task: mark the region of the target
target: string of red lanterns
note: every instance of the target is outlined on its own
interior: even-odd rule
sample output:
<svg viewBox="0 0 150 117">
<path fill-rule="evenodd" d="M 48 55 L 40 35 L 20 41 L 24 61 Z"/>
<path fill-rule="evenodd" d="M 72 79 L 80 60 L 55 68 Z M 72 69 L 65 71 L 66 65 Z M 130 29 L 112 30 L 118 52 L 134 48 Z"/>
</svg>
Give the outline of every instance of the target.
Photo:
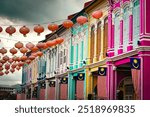
<svg viewBox="0 0 150 117">
<path fill-rule="evenodd" d="M 15 46 L 8 51 L 13 55 L 13 57 L 11 58 L 4 54 L 8 53 L 7 52 L 7 50 L 5 48 L 1 48 L 0 51 L 0 52 L 3 56 L 1 60 L 0 58 L 0 76 L 4 75 L 5 73 L 6 75 L 10 73 L 14 73 L 16 68 L 17 71 L 18 69 L 19 71 L 24 64 L 29 64 L 35 59 L 37 58 L 35 57 L 40 57 L 44 54 L 43 53 L 41 50 L 47 49 L 47 48 L 55 46 L 58 44 L 61 44 L 64 40 L 64 38 L 60 37 L 57 38 L 53 40 L 49 41 L 48 41 L 44 43 L 45 42 L 39 42 L 38 44 L 34 45 L 34 44 L 30 42 L 25 45 L 25 48 L 24 45 L 20 42 L 19 41 L 13 45 Z M 23 55 L 20 57 L 15 56 L 15 55 L 19 50 Z M 31 55 L 29 56 L 26 55 L 27 52 L 31 52 Z M 2 71 L 4 70 L 5 67 L 5 71 L 3 73 Z M 4 65 L 4 68 L 3 67 Z"/>
<path fill-rule="evenodd" d="M 56 44 L 61 44 L 64 40 L 64 38 L 60 37 L 59 38 L 45 42 L 39 42 L 38 44 L 34 45 L 34 44 L 30 42 L 25 45 L 25 48 L 23 44 L 23 43 L 19 41 L 16 43 L 15 43 L 14 47 L 9 50 L 9 51 L 13 56 L 14 57 L 10 58 L 6 55 L 5 54 L 7 53 L 7 49 L 4 48 L 4 47 L 0 49 L 0 53 L 4 56 L 2 57 L 4 58 L 0 59 L 0 76 L 3 76 L 4 74 L 5 73 L 7 75 L 9 72 L 14 73 L 16 68 L 17 71 L 18 69 L 19 71 L 24 64 L 29 64 L 37 57 L 41 57 L 43 54 L 44 53 L 40 51 L 49 47 L 52 47 L 58 45 Z M 82 26 L 83 25 L 88 21 L 87 17 L 83 16 L 79 16 L 76 20 L 76 22 Z M 62 24 L 63 27 L 68 29 L 74 26 L 73 22 L 71 20 L 65 20 Z M 44 32 L 44 27 L 41 25 L 39 24 L 34 27 L 34 31 L 39 35 Z M 102 11 L 98 10 L 92 13 L 92 17 L 96 19 L 100 19 L 101 18 L 103 14 Z M 25 36 L 30 32 L 30 29 L 24 25 L 19 30 L 19 32 Z M 51 31 L 53 32 L 58 30 L 59 28 L 60 27 L 56 24 L 52 23 L 53 24 L 49 24 L 47 28 Z M 8 26 L 5 31 L 10 35 L 10 36 L 16 32 L 16 31 L 15 27 L 11 26 Z M 19 50 L 23 55 L 20 57 L 14 56 L 18 51 Z M 29 51 L 31 52 L 31 55 L 27 57 L 25 54 Z M 3 30 L 3 29 L 0 25 L 0 34 Z M 5 69 L 5 72 L 2 71 L 6 68 Z M 4 67 L 3 69 L 3 65 Z"/>
<path fill-rule="evenodd" d="M 26 36 L 30 31 L 30 29 L 26 26 L 25 25 L 23 26 L 19 29 L 19 31 L 22 35 L 23 34 L 24 37 L 26 37 Z M 81 25 L 85 24 L 87 21 L 88 23 L 88 21 L 87 17 L 83 16 L 79 16 L 78 18 L 77 16 L 76 22 L 80 24 Z M 34 30 L 37 34 L 38 35 L 39 35 L 44 32 L 44 27 L 41 25 L 39 24 L 35 26 L 34 29 Z M 65 20 L 62 24 L 63 27 L 68 29 L 69 28 L 73 27 L 74 24 L 73 23 L 71 20 Z M 98 19 L 102 17 L 103 16 L 103 12 L 99 10 L 96 11 L 95 11 L 92 13 L 92 17 L 96 19 Z M 51 31 L 53 32 L 57 30 L 58 30 L 59 27 L 58 24 L 52 23 L 53 24 L 49 24 L 47 28 Z M 12 26 L 8 26 L 5 31 L 6 31 L 6 34 L 7 32 L 10 36 L 16 32 L 16 28 Z M 0 25 L 0 34 L 3 30 L 3 29 Z"/>
</svg>

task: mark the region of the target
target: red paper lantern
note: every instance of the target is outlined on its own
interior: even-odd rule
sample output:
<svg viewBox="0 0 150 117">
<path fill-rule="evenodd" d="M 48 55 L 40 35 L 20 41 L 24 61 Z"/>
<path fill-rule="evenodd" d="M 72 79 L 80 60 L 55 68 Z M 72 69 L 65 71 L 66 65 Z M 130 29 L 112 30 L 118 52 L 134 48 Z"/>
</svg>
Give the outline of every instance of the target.
<svg viewBox="0 0 150 117">
<path fill-rule="evenodd" d="M 75 20 L 81 25 L 85 24 L 88 20 L 87 21 L 87 17 L 83 16 L 80 16 Z"/>
<path fill-rule="evenodd" d="M 20 58 L 22 61 L 28 60 L 27 59 L 27 55 L 26 57 L 25 55 Z"/>
<path fill-rule="evenodd" d="M 37 52 L 38 51 L 38 47 L 36 46 L 35 46 L 30 50 L 33 52 Z"/>
<path fill-rule="evenodd" d="M 4 70 L 3 69 L 3 67 L 0 67 L 0 71 Z"/>
<path fill-rule="evenodd" d="M 40 58 L 43 54 L 41 51 L 38 51 L 37 54 Z"/>
<path fill-rule="evenodd" d="M 98 11 L 94 11 L 92 14 L 92 17 L 96 19 L 98 19 L 102 17 L 103 13 L 99 10 L 96 10 Z"/>
<path fill-rule="evenodd" d="M 13 68 L 17 68 L 16 67 L 18 64 L 17 63 L 13 63 L 11 67 Z"/>
<path fill-rule="evenodd" d="M 4 64 L 6 61 L 2 59 L 1 58 L 0 63 Z"/>
<path fill-rule="evenodd" d="M 0 34 L 3 30 L 1 26 L 0 25 Z"/>
<path fill-rule="evenodd" d="M 19 33 L 20 31 L 21 35 L 22 33 L 25 38 L 27 33 L 28 34 L 30 31 L 28 27 L 24 26 L 20 28 Z"/>
<path fill-rule="evenodd" d="M 26 49 L 27 47 L 30 51 L 34 46 L 34 44 L 30 42 L 26 44 Z"/>
<path fill-rule="evenodd" d="M 40 32 L 41 34 L 44 30 L 44 27 L 39 24 L 40 25 L 35 26 L 34 29 L 34 31 L 38 34 L 36 35 L 40 35 Z"/>
<path fill-rule="evenodd" d="M 10 57 L 8 61 L 10 64 L 13 63 L 13 59 L 11 58 Z"/>
<path fill-rule="evenodd" d="M 46 43 L 48 47 L 54 46 L 55 44 L 55 42 L 53 41 L 47 41 Z"/>
<path fill-rule="evenodd" d="M 16 57 L 16 61 L 18 61 L 18 62 L 22 60 L 20 59 L 22 58 Z"/>
<path fill-rule="evenodd" d="M 3 60 L 8 61 L 9 59 L 9 58 L 6 54 L 3 58 Z"/>
<path fill-rule="evenodd" d="M 45 42 L 44 45 L 43 49 L 47 49 L 48 47 L 48 46 Z"/>
<path fill-rule="evenodd" d="M 5 72 L 6 76 L 9 72 L 7 69 Z"/>
<path fill-rule="evenodd" d="M 7 53 L 7 50 L 3 47 L 2 49 L 1 47 L 0 53 L 3 54 L 3 55 Z"/>
<path fill-rule="evenodd" d="M 41 42 L 36 45 L 39 49 L 43 49 L 45 45 L 45 44 Z"/>
<path fill-rule="evenodd" d="M 0 72 L 0 76 L 3 76 L 4 74 L 1 70 Z"/>
<path fill-rule="evenodd" d="M 23 42 L 22 44 L 19 40 L 15 45 L 15 47 L 19 49 L 23 47 Z"/>
<path fill-rule="evenodd" d="M 61 44 L 64 40 L 64 38 L 60 37 L 56 39 L 57 44 Z"/>
<path fill-rule="evenodd" d="M 31 60 L 26 60 L 25 62 L 28 64 L 32 63 L 31 62 Z"/>
<path fill-rule="evenodd" d="M 10 69 L 11 73 L 15 72 L 15 69 Z"/>
<path fill-rule="evenodd" d="M 71 20 L 67 20 L 63 22 L 63 26 L 66 28 L 71 28 L 73 26 L 73 22 Z"/>
<path fill-rule="evenodd" d="M 13 48 L 8 51 L 13 55 L 17 53 L 18 52 L 13 46 Z"/>
<path fill-rule="evenodd" d="M 37 57 L 38 56 L 37 53 L 33 53 L 30 55 Z"/>
<path fill-rule="evenodd" d="M 34 60 L 36 57 L 32 55 L 30 56 L 29 57 L 30 60 Z"/>
<path fill-rule="evenodd" d="M 57 30 L 59 27 L 57 24 L 49 24 L 48 27 L 49 30 L 53 32 Z"/>
<path fill-rule="evenodd" d="M 22 67 L 24 64 L 24 62 L 20 61 L 18 64 L 19 67 Z"/>
<path fill-rule="evenodd" d="M 10 64 L 6 63 L 8 64 L 5 64 L 5 68 L 6 70 L 10 69 Z"/>
<path fill-rule="evenodd" d="M 16 62 L 17 61 L 17 57 L 15 56 L 11 59 Z"/>
<path fill-rule="evenodd" d="M 0 67 L 4 66 L 2 65 L 4 64 L 0 63 Z"/>
<path fill-rule="evenodd" d="M 12 26 L 10 26 L 6 28 L 6 32 L 11 36 L 12 34 L 16 32 L 16 29 Z"/>
<path fill-rule="evenodd" d="M 20 47 L 20 52 L 24 54 L 28 51 L 28 49 L 24 47 L 22 47 L 21 49 Z"/>
<path fill-rule="evenodd" d="M 20 68 L 19 65 L 18 67 L 17 65 L 16 68 L 19 72 Z"/>
</svg>

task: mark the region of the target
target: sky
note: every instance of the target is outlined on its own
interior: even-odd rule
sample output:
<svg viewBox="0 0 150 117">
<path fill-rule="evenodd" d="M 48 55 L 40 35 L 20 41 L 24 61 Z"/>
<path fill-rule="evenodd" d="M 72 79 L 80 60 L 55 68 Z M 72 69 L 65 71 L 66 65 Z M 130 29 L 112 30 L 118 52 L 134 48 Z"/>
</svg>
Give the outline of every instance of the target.
<svg viewBox="0 0 150 117">
<path fill-rule="evenodd" d="M 67 15 L 73 14 L 80 11 L 83 7 L 85 2 L 89 1 L 91 0 L 0 0 L 0 25 L 3 29 L 3 31 L 0 35 L 0 47 L 4 47 L 8 50 L 15 46 L 13 45 L 19 41 L 23 42 L 25 44 L 29 42 L 31 42 L 35 44 L 39 41 L 45 39 L 45 35 L 50 33 L 49 29 L 48 31 L 47 29 L 47 25 L 52 22 L 56 22 L 55 21 L 67 19 Z M 21 82 L 22 74 L 21 70 L 19 71 L 14 72 L 16 73 L 9 73 L 8 75 L 0 76 L 0 85 L 11 85 L 20 84 Z M 41 24 L 45 27 L 45 31 L 39 36 L 37 36 L 35 32 L 33 30 L 33 26 L 34 28 L 35 24 Z M 27 25 L 30 29 L 30 33 L 26 36 L 28 37 L 24 37 L 18 32 L 19 28 L 24 25 Z M 10 25 L 12 25 L 16 28 L 17 32 L 11 36 L 10 36 L 5 32 L 5 28 L 9 26 Z M 8 51 L 7 55 L 11 58 L 12 56 Z M 22 54 L 18 52 L 16 56 L 21 56 Z M 1 58 L 3 56 L 1 55 L 0 55 Z M 57 22 L 60 23 L 62 22 Z"/>
</svg>

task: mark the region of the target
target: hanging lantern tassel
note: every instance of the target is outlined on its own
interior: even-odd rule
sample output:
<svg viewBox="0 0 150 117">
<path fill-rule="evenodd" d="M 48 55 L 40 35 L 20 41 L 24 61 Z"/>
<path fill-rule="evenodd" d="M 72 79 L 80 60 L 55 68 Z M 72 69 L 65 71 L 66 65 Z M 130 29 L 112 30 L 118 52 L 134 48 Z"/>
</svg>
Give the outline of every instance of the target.
<svg viewBox="0 0 150 117">
<path fill-rule="evenodd" d="M 44 32 L 44 27 L 39 24 L 38 25 L 34 27 L 34 31 L 36 32 L 39 37 L 40 35 L 40 33 Z"/>
</svg>

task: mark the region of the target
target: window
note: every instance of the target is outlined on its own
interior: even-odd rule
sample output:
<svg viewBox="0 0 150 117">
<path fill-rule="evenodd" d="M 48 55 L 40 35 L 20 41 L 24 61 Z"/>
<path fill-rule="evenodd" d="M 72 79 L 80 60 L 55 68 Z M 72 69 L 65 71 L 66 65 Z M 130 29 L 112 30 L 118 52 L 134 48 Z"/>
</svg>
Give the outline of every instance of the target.
<svg viewBox="0 0 150 117">
<path fill-rule="evenodd" d="M 129 11 L 129 7 L 126 7 L 124 10 L 123 21 L 124 25 L 123 23 L 123 52 L 126 52 L 127 50 L 127 48 L 129 40 L 129 14 L 128 9 Z"/>
<path fill-rule="evenodd" d="M 139 40 L 140 26 L 140 13 L 139 0 L 135 0 L 133 10 L 133 48 L 135 48 L 139 45 L 137 45 L 137 41 Z"/>
<path fill-rule="evenodd" d="M 61 51 L 60 54 L 60 66 L 63 62 L 63 51 Z"/>
<path fill-rule="evenodd" d="M 101 23 L 100 21 L 97 25 L 97 57 L 101 56 L 100 55 L 101 49 Z"/>
<path fill-rule="evenodd" d="M 63 58 L 64 61 L 62 62 L 66 63 L 66 49 L 64 49 L 64 60 Z"/>
<path fill-rule="evenodd" d="M 103 40 L 104 44 L 104 59 L 106 56 L 108 44 L 108 17 L 106 17 L 104 21 L 104 42 Z"/>
<path fill-rule="evenodd" d="M 76 47 L 76 64 L 78 64 L 78 58 L 79 54 L 78 56 L 79 52 L 78 54 L 79 50 L 78 52 L 79 48 L 78 50 L 79 46 L 78 48 L 79 44 L 77 44 Z"/>
<path fill-rule="evenodd" d="M 120 40 L 120 24 L 119 13 L 118 11 L 115 15 L 114 24 L 115 25 L 114 28 L 115 33 L 114 38 L 114 52 L 116 56 L 118 53 L 119 44 Z"/>
<path fill-rule="evenodd" d="M 93 62 L 94 52 L 94 44 L 95 32 L 94 33 L 95 29 L 95 26 L 92 26 L 91 29 L 91 39 L 90 52 L 90 62 L 92 63 Z"/>
</svg>

